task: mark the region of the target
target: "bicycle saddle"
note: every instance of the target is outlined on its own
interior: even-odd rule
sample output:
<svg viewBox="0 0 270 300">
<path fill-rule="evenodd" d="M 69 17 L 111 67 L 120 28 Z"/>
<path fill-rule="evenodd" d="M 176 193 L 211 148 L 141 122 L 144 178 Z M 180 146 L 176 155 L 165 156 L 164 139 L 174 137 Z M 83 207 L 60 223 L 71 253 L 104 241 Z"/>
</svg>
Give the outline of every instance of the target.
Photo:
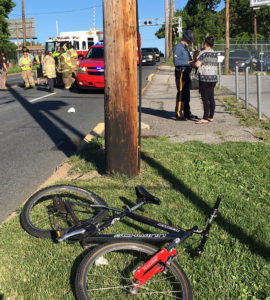
<svg viewBox="0 0 270 300">
<path fill-rule="evenodd" d="M 154 204 L 159 205 L 161 204 L 161 200 L 147 192 L 142 186 L 136 186 L 135 188 L 137 197 L 137 201 L 142 201 L 146 203 L 150 203 Z"/>
</svg>

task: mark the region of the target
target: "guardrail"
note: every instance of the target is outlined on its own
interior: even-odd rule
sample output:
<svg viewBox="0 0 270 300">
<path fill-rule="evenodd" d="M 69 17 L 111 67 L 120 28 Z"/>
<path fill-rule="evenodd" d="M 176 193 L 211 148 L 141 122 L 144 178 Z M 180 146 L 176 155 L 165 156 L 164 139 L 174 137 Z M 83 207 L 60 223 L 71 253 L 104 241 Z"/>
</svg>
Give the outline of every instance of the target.
<svg viewBox="0 0 270 300">
<path fill-rule="evenodd" d="M 258 118 L 261 119 L 262 117 L 262 106 L 261 87 L 261 73 L 259 70 L 256 74 L 257 90 L 257 104 Z M 250 67 L 246 67 L 245 70 L 245 108 L 248 109 L 249 107 L 249 83 L 248 79 L 249 75 L 249 71 Z M 235 69 L 235 89 L 236 99 L 239 100 L 239 68 L 236 64 Z"/>
</svg>

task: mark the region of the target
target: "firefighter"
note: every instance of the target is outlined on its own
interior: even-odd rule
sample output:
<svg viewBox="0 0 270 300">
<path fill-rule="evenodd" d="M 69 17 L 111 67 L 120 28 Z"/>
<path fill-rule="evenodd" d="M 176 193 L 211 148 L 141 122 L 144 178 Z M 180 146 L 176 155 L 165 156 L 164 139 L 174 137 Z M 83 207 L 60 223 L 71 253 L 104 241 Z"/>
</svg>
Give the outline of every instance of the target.
<svg viewBox="0 0 270 300">
<path fill-rule="evenodd" d="M 50 55 L 49 51 L 46 51 L 43 66 L 43 72 L 44 76 L 46 76 L 48 82 L 49 90 L 52 94 L 54 91 L 54 83 L 56 76 L 55 62 L 54 58 Z"/>
<path fill-rule="evenodd" d="M 20 68 L 21 66 L 22 72 L 22 77 L 25 83 L 25 89 L 34 88 L 35 86 L 35 84 L 33 76 L 32 67 L 34 59 L 32 55 L 30 54 L 28 49 L 27 48 L 23 48 L 23 56 L 20 58 L 19 63 Z"/>
<path fill-rule="evenodd" d="M 68 43 L 67 48 L 68 48 L 67 53 L 69 53 L 71 58 L 72 66 L 72 71 L 74 75 L 75 79 L 77 77 L 78 61 L 78 56 L 77 51 L 73 49 L 73 47 L 71 43 Z"/>
<path fill-rule="evenodd" d="M 74 82 L 75 80 L 72 76 L 72 64 L 70 54 L 64 51 L 64 48 L 60 48 L 60 54 L 58 62 L 58 72 L 61 73 L 62 73 L 62 77 L 64 85 L 66 90 L 69 90 L 71 86 Z"/>
<path fill-rule="evenodd" d="M 38 65 L 37 70 L 36 76 L 37 78 L 37 85 L 40 85 L 40 80 L 43 76 L 43 70 L 44 54 L 43 55 L 40 49 L 39 51 L 38 49 L 37 54 L 35 57 L 35 64 Z"/>
<path fill-rule="evenodd" d="M 61 53 L 60 52 L 60 43 L 57 43 L 57 48 L 52 50 L 52 57 L 54 58 L 56 67 L 56 80 L 55 84 L 58 88 L 59 87 L 63 86 L 62 74 L 61 73 L 60 74 L 58 70 L 59 58 Z"/>
</svg>

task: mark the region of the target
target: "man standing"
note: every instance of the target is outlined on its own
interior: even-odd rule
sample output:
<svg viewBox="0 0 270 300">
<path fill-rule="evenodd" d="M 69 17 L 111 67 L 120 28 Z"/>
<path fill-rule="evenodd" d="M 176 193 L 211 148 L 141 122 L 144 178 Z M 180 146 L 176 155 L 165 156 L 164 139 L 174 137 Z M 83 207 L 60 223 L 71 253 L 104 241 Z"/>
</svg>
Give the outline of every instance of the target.
<svg viewBox="0 0 270 300">
<path fill-rule="evenodd" d="M 34 88 L 35 86 L 32 69 L 33 60 L 34 60 L 33 56 L 29 54 L 29 50 L 27 48 L 23 48 L 23 56 L 20 58 L 19 63 L 20 68 L 21 66 L 22 72 L 22 77 L 25 83 L 25 89 Z"/>
<path fill-rule="evenodd" d="M 44 62 L 43 64 L 43 68 L 44 76 L 46 76 L 49 88 L 49 90 L 52 94 L 54 91 L 54 81 L 56 77 L 55 61 L 53 57 L 50 54 L 48 50 L 47 50 L 45 54 Z"/>
<path fill-rule="evenodd" d="M 60 48 L 60 53 L 61 53 L 59 57 L 57 71 L 60 73 L 62 73 L 62 77 L 64 85 L 66 90 L 69 90 L 71 86 L 75 80 L 72 76 L 72 64 L 70 54 L 64 51 L 64 48 Z"/>
<path fill-rule="evenodd" d="M 67 53 L 70 55 L 72 64 L 72 71 L 74 75 L 75 79 L 77 77 L 78 61 L 78 57 L 76 49 L 75 51 L 71 43 L 70 44 L 69 42 L 68 47 Z"/>
<path fill-rule="evenodd" d="M 37 70 L 37 85 L 40 85 L 40 80 L 43 76 L 43 72 L 42 68 L 44 60 L 44 56 L 40 50 L 39 51 L 38 49 L 37 54 L 35 57 L 35 64 L 38 65 Z"/>
<path fill-rule="evenodd" d="M 198 119 L 198 117 L 192 114 L 190 110 L 190 76 L 191 68 L 190 64 L 192 60 L 188 47 L 189 44 L 194 42 L 194 39 L 192 30 L 183 30 L 183 34 L 182 41 L 176 45 L 173 49 L 173 54 L 175 69 L 175 77 L 177 90 L 176 103 L 175 114 L 176 112 L 176 120 L 182 120 L 184 121 L 188 119 L 191 120 Z"/>
</svg>

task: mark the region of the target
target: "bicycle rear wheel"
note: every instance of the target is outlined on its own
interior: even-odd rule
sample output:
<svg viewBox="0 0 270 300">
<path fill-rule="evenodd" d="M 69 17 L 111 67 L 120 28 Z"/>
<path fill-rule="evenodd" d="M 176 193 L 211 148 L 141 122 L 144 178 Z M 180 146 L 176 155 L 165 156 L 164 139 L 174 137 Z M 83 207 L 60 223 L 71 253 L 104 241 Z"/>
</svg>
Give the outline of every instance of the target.
<svg viewBox="0 0 270 300">
<path fill-rule="evenodd" d="M 102 245 L 96 248 L 91 252 L 87 254 L 80 264 L 76 274 L 75 288 L 76 294 L 79 300 L 94 299 L 113 299 L 117 300 L 138 299 L 178 299 L 193 300 L 190 284 L 182 268 L 174 261 L 167 267 L 167 273 L 163 272 L 155 275 L 144 284 L 135 295 L 131 295 L 131 290 L 134 286 L 133 281 L 134 274 L 137 269 L 150 259 L 150 257 L 158 251 L 157 247 L 141 242 L 115 242 Z"/>
<path fill-rule="evenodd" d="M 27 201 L 21 213 L 21 223 L 24 229 L 30 234 L 36 237 L 47 238 L 55 238 L 56 233 L 56 229 L 60 229 L 66 233 L 74 225 L 74 221 L 71 216 L 67 211 L 65 203 L 68 203 L 75 215 L 79 224 L 87 221 L 91 221 L 91 223 L 96 225 L 106 217 L 108 210 L 103 208 L 93 207 L 90 205 L 98 205 L 107 206 L 106 202 L 94 193 L 79 187 L 68 185 L 57 185 L 45 188 L 32 195 Z"/>
</svg>

